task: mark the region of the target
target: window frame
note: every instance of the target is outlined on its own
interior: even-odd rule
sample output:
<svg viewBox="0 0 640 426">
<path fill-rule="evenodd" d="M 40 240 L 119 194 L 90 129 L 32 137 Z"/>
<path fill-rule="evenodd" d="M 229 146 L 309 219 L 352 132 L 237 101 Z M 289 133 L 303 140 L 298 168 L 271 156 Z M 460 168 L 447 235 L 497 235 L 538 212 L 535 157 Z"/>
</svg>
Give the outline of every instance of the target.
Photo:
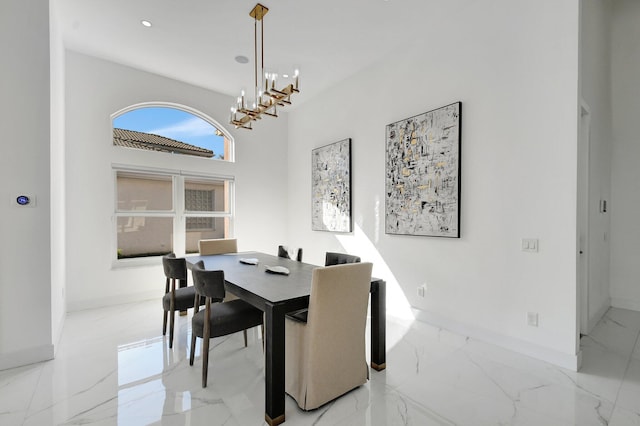
<svg viewBox="0 0 640 426">
<path fill-rule="evenodd" d="M 111 257 L 113 269 L 135 266 L 158 264 L 158 259 L 162 256 L 150 256 L 119 259 L 117 255 L 118 245 L 118 226 L 117 222 L 119 217 L 165 217 L 173 218 L 172 240 L 173 246 L 171 250 L 179 256 L 184 256 L 186 252 L 186 237 L 187 233 L 186 222 L 186 217 L 201 217 L 224 218 L 228 219 L 228 234 L 225 238 L 233 238 L 235 234 L 234 228 L 235 208 L 235 177 L 227 175 L 204 173 L 170 169 L 163 169 L 117 164 L 112 164 L 112 176 L 114 188 L 112 223 L 112 244 Z M 139 211 L 118 209 L 118 176 L 119 172 L 144 176 L 158 176 L 172 178 L 172 210 L 149 210 Z M 185 181 L 196 179 L 206 181 L 228 181 L 228 211 L 200 212 L 187 211 L 185 203 Z"/>
</svg>

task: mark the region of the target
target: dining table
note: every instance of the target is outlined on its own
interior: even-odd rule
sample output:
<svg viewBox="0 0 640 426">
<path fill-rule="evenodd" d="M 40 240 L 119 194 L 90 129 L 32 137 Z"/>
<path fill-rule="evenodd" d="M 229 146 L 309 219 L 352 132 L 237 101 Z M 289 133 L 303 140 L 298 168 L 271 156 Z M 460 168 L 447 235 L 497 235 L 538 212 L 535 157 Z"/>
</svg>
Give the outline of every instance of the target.
<svg viewBox="0 0 640 426">
<path fill-rule="evenodd" d="M 204 268 L 208 270 L 223 270 L 225 278 L 225 289 L 264 312 L 265 388 L 265 421 L 272 426 L 284 423 L 285 417 L 285 314 L 308 307 L 311 290 L 312 271 L 319 266 L 259 252 L 244 252 L 214 255 L 186 255 L 187 265 L 190 269 L 199 261 L 204 261 Z M 386 284 L 384 280 L 372 277 L 370 291 L 370 351 L 371 367 L 378 371 L 386 369 L 385 327 L 386 315 Z M 285 267 L 287 274 L 270 272 L 279 267 Z"/>
</svg>

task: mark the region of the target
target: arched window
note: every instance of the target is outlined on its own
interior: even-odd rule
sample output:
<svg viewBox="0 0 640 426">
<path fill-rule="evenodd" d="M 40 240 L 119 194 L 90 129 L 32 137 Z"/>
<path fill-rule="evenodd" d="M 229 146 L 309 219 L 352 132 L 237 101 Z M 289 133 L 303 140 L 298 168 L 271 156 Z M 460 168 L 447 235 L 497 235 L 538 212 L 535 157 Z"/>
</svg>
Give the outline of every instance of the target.
<svg viewBox="0 0 640 426">
<path fill-rule="evenodd" d="M 233 161 L 233 149 L 232 138 L 221 126 L 212 119 L 190 108 L 180 105 L 160 103 L 146 103 L 132 106 L 118 112 L 113 117 L 113 144 L 121 147 L 179 154 L 229 161 Z"/>
</svg>

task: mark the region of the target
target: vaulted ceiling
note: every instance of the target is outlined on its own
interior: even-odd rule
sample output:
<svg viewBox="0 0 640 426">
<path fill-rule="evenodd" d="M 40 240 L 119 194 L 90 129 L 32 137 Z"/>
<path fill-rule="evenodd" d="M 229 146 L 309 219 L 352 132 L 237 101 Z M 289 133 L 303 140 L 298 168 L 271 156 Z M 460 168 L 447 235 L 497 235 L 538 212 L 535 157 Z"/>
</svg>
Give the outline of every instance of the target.
<svg viewBox="0 0 640 426">
<path fill-rule="evenodd" d="M 236 97 L 242 88 L 252 89 L 254 78 L 254 20 L 248 14 L 257 3 L 253 0 L 53 0 L 53 11 L 61 24 L 65 46 L 69 49 L 180 80 Z M 448 33 L 455 30 L 455 12 L 470 0 L 326 0 L 314 2 L 303 0 L 265 0 L 261 3 L 270 9 L 264 20 L 265 67 L 282 73 L 294 66 L 299 66 L 301 91 L 294 103 L 301 104 L 362 69 L 385 59 L 385 54 L 398 49 L 407 49 L 417 41 L 432 40 L 435 44 L 446 38 Z M 238 54 L 249 58 L 249 63 L 241 64 L 234 59 Z M 151 28 L 143 27 L 141 19 L 152 22 Z"/>
</svg>

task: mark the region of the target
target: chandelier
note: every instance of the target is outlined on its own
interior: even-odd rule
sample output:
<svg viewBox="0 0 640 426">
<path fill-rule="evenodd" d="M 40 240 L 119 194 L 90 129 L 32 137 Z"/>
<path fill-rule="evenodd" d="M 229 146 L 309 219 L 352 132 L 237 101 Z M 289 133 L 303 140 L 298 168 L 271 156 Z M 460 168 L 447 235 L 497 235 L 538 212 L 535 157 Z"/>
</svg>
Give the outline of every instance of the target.
<svg viewBox="0 0 640 426">
<path fill-rule="evenodd" d="M 292 74 L 282 74 L 282 78 L 285 82 L 285 86 L 279 89 L 277 88 L 279 75 L 274 71 L 265 71 L 264 64 L 264 32 L 263 19 L 269 9 L 259 3 L 251 11 L 249 15 L 254 18 L 254 94 L 251 98 L 243 89 L 235 104 L 231 107 L 230 122 L 237 128 L 252 129 L 252 122 L 261 119 L 263 114 L 274 117 L 278 116 L 278 108 L 291 104 L 290 98 L 294 93 L 298 93 L 299 70 L 296 68 Z M 258 22 L 260 22 L 260 48 L 258 51 Z M 260 73 L 258 71 L 258 52 L 261 60 Z"/>
</svg>

